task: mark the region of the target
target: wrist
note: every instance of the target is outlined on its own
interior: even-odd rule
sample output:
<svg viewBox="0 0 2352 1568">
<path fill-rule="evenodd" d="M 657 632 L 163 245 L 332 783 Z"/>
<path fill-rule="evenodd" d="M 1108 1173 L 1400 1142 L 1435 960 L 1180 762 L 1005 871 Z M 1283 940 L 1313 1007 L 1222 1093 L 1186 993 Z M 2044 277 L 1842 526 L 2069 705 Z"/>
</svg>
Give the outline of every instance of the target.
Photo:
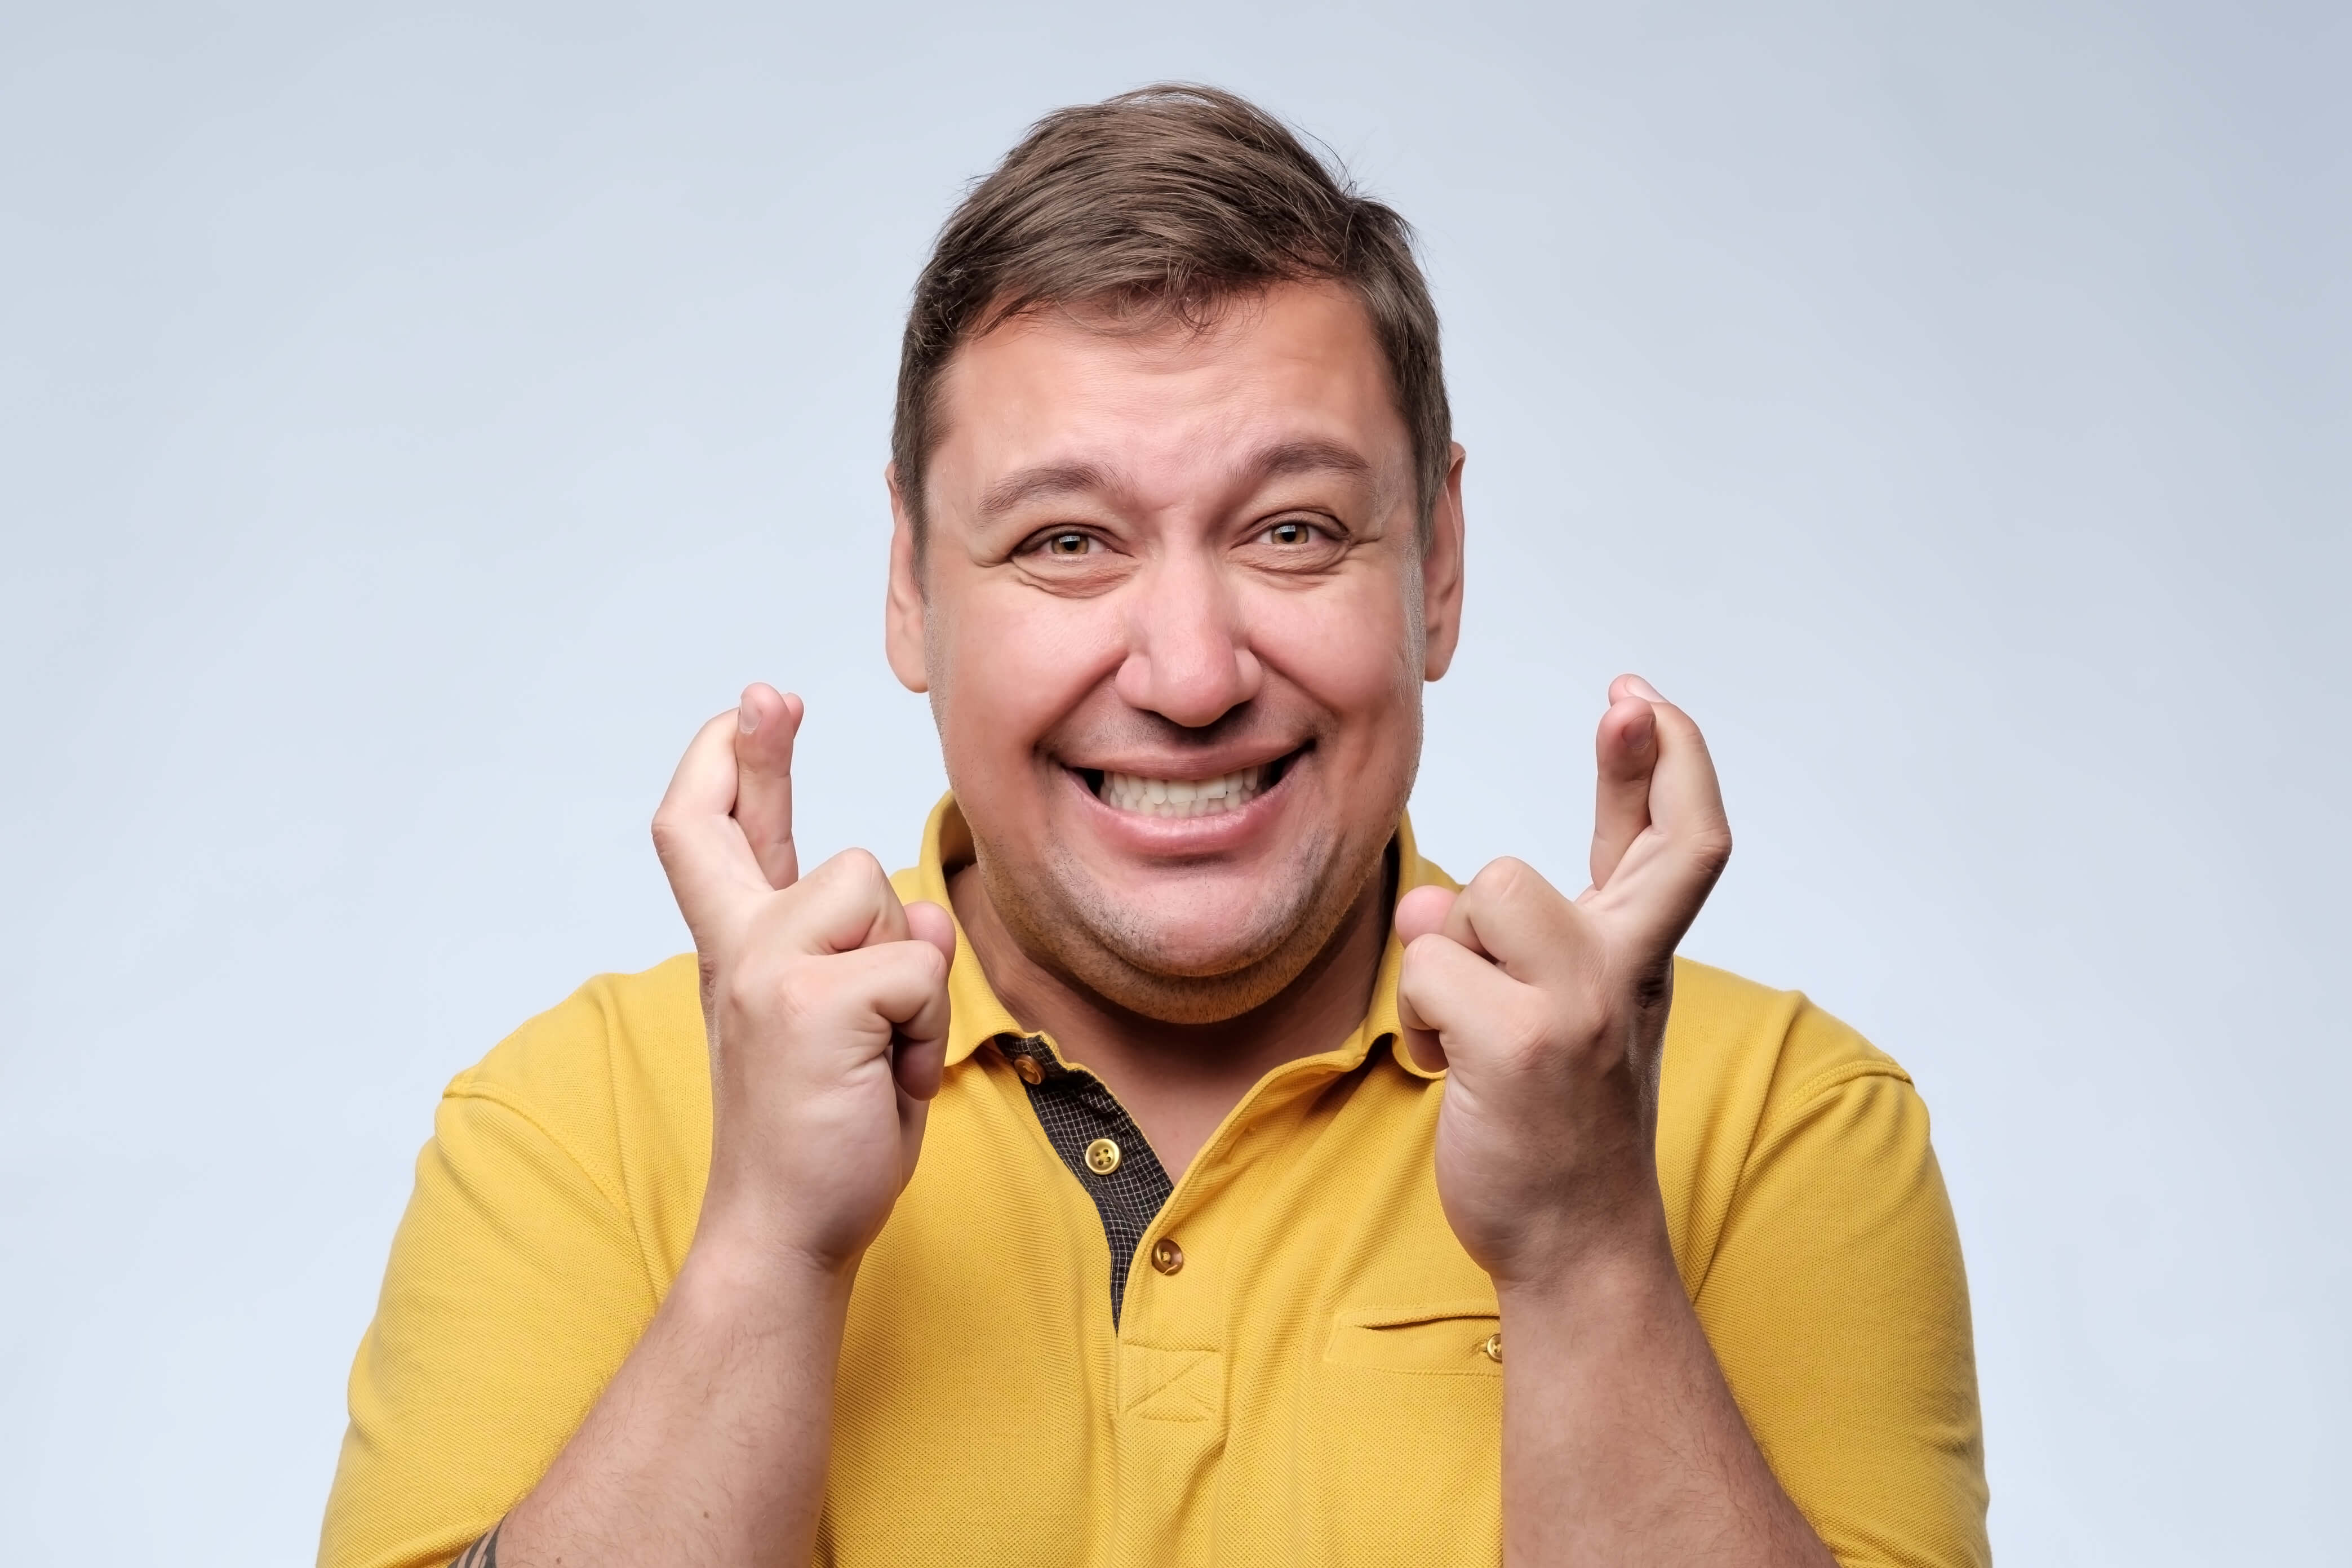
<svg viewBox="0 0 2352 1568">
<path fill-rule="evenodd" d="M 1565 1312 L 1579 1318 L 1612 1315 L 1630 1310 L 1648 1312 L 1665 1294 L 1685 1301 L 1678 1270 L 1662 1212 L 1654 1224 L 1630 1223 L 1603 1229 L 1581 1225 L 1531 1243 L 1492 1276 L 1499 1301 L 1507 1315 L 1515 1306 L 1523 1312 Z"/>
<path fill-rule="evenodd" d="M 756 1318 L 781 1314 L 805 1321 L 811 1314 L 837 1319 L 845 1317 L 861 1255 L 828 1260 L 776 1234 L 772 1228 L 735 1225 L 706 1213 L 671 1291 L 688 1291 L 697 1304 L 720 1313 Z"/>
</svg>

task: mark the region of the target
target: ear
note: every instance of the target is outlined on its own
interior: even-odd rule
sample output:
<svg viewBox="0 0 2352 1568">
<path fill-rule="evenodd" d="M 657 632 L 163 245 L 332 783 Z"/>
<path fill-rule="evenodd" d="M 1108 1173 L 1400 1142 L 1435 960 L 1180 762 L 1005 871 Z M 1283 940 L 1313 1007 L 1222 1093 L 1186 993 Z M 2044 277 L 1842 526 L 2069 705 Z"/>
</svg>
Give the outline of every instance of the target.
<svg viewBox="0 0 2352 1568">
<path fill-rule="evenodd" d="M 1434 682 L 1446 673 L 1459 640 L 1464 584 L 1465 519 L 1461 495 L 1465 451 L 1459 443 L 1452 444 L 1448 472 L 1433 510 L 1429 536 L 1422 564 L 1423 604 L 1424 679 Z"/>
<path fill-rule="evenodd" d="M 922 588 L 914 527 L 893 464 L 886 466 L 884 476 L 890 498 L 893 521 L 886 604 L 886 655 L 895 674 L 908 689 L 919 694 L 929 689 L 926 647 L 926 605 Z"/>
</svg>

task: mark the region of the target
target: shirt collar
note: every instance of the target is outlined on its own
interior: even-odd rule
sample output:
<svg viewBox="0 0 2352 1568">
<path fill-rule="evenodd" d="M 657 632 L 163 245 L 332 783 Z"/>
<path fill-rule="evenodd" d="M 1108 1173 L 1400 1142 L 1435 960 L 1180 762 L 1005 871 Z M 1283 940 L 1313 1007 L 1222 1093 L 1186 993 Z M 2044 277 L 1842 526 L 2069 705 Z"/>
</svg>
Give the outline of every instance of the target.
<svg viewBox="0 0 2352 1568">
<path fill-rule="evenodd" d="M 981 1046 L 1001 1035 L 1025 1032 L 994 993 L 959 920 L 956 924 L 956 953 L 949 979 L 951 1017 L 946 1061 L 950 1068 L 968 1060 Z M 1403 951 L 1392 928 L 1387 934 L 1368 1012 L 1348 1040 L 1325 1059 L 1343 1072 L 1361 1063 L 1375 1048 L 1386 1042 L 1396 1063 L 1412 1075 L 1429 1080 L 1442 1075 L 1416 1065 L 1402 1041 L 1396 995 Z M 923 834 L 920 859 L 912 874 L 914 897 L 931 901 L 953 914 L 947 883 L 950 872 L 970 862 L 972 853 L 971 832 L 950 791 L 932 809 Z M 1459 886 L 1443 870 L 1419 854 L 1408 816 L 1400 820 L 1393 842 L 1399 863 L 1397 896 L 1422 885 Z"/>
</svg>

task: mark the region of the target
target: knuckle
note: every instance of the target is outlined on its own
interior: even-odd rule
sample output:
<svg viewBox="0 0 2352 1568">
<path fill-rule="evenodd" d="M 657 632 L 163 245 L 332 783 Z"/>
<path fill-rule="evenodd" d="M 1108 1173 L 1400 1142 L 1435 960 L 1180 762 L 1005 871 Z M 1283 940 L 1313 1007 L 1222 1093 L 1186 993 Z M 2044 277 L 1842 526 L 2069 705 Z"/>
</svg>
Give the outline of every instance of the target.
<svg viewBox="0 0 2352 1568">
<path fill-rule="evenodd" d="M 943 984 L 947 977 L 949 962 L 930 943 L 916 938 L 910 938 L 892 945 L 888 950 L 893 967 L 900 975 L 919 982 L 927 988 Z"/>
<path fill-rule="evenodd" d="M 1507 905 L 1519 903 L 1549 888 L 1549 883 L 1529 863 L 1514 856 L 1503 856 L 1489 863 L 1474 881 L 1474 888 L 1478 888 L 1492 902 Z"/>
<path fill-rule="evenodd" d="M 803 880 L 803 886 L 814 883 L 825 891 L 826 897 L 854 898 L 870 895 L 877 886 L 888 887 L 888 878 L 880 862 L 871 852 L 859 847 L 839 851 Z"/>
<path fill-rule="evenodd" d="M 1507 895 L 1525 869 L 1525 863 L 1513 856 L 1503 856 L 1491 861 L 1477 873 L 1466 892 L 1475 892 L 1492 897 Z"/>
<path fill-rule="evenodd" d="M 1673 987 L 1673 960 L 1669 957 L 1645 968 L 1635 976 L 1631 988 L 1635 1006 L 1643 1013 L 1652 1012 L 1670 1005 Z"/>
<path fill-rule="evenodd" d="M 1717 873 L 1727 864 L 1733 851 L 1733 836 L 1727 824 L 1717 823 L 1702 830 L 1693 836 L 1692 848 L 1695 857 L 1702 866 Z"/>
</svg>

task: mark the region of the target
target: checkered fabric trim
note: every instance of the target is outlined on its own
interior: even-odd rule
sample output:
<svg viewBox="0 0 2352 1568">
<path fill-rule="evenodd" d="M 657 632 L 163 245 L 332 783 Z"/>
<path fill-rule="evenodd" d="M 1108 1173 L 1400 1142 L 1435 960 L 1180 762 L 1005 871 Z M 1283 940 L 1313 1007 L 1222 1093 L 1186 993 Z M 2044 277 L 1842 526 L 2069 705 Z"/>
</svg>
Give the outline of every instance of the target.
<svg viewBox="0 0 2352 1568">
<path fill-rule="evenodd" d="M 1007 1034 L 994 1041 L 1009 1059 L 1028 1058 L 1042 1071 L 1041 1082 L 1023 1084 L 1050 1145 L 1097 1206 L 1111 1251 L 1110 1289 L 1114 1324 L 1118 1321 L 1129 1269 L 1145 1232 L 1172 1193 L 1172 1183 L 1136 1124 L 1106 1087 L 1089 1072 L 1061 1064 L 1043 1038 Z M 1118 1167 L 1108 1176 L 1096 1173 L 1087 1163 L 1087 1148 L 1100 1137 L 1113 1140 L 1121 1154 Z"/>
</svg>

